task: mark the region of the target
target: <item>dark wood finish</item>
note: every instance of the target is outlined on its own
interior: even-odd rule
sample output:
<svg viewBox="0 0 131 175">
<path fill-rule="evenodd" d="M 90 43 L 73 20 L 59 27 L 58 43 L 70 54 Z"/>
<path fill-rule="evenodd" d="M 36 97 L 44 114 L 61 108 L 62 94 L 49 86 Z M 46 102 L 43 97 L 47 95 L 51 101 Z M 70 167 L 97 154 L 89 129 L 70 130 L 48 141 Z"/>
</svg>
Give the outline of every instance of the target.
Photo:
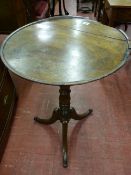
<svg viewBox="0 0 131 175">
<path fill-rule="evenodd" d="M 122 0 L 117 1 L 115 0 L 116 1 L 110 0 L 105 0 L 104 10 L 103 21 L 104 24 L 108 24 L 110 26 L 115 27 L 117 23 L 126 23 L 131 22 L 131 1 L 129 0 L 126 1 L 126 2 Z"/>
<path fill-rule="evenodd" d="M 75 109 L 70 107 L 70 95 L 71 89 L 70 91 L 70 86 L 60 86 L 60 91 L 59 89 L 60 94 L 59 99 L 59 108 L 55 109 L 51 118 L 49 119 L 42 119 L 38 117 L 35 117 L 34 120 L 40 123 L 45 124 L 51 124 L 57 121 L 59 119 L 62 124 L 62 140 L 63 146 L 62 144 L 63 158 L 63 166 L 66 167 L 68 166 L 68 156 L 67 149 L 68 151 L 67 142 L 67 135 L 68 123 L 71 118 L 76 120 L 80 120 L 85 118 L 89 116 L 92 112 L 92 109 L 89 109 L 88 112 L 87 112 L 83 114 L 77 114 L 75 110 Z"/>
<path fill-rule="evenodd" d="M 131 169 L 131 159 L 130 155 L 131 151 L 131 129 L 130 125 L 131 121 L 131 56 L 129 61 L 123 68 L 113 75 L 102 80 L 79 86 L 75 86 L 71 87 L 71 104 L 80 112 L 86 110 L 86 106 L 92 106 L 94 110 L 93 115 L 87 120 L 81 120 L 79 123 L 72 119 L 69 124 L 68 135 L 68 151 L 70 155 L 70 159 L 68 169 L 63 169 L 61 161 L 61 150 L 59 149 L 61 134 L 61 126 L 58 121 L 52 125 L 44 126 L 46 125 L 40 125 L 32 121 L 34 113 L 41 116 L 46 115 L 50 115 L 51 111 L 58 103 L 58 87 L 38 84 L 24 80 L 18 77 L 15 79 L 20 95 L 14 122 L 13 123 L 11 134 L 0 168 L 0 175 L 24 174 L 29 175 L 29 174 L 38 175 L 60 175 L 58 174 L 67 175 L 113 175 L 130 175 Z M 75 7 L 75 0 L 67 0 L 67 6 L 71 13 L 74 13 Z M 128 33 L 131 37 L 131 27 L 129 24 L 128 29 Z M 37 93 L 37 95 L 33 95 Z"/>
<path fill-rule="evenodd" d="M 124 65 L 127 60 L 128 56 L 129 47 L 127 38 L 122 32 L 110 27 L 101 24 L 95 21 L 93 21 L 80 17 L 76 17 L 66 16 L 64 17 L 57 17 L 51 18 L 38 22 L 32 23 L 18 30 L 11 35 L 7 38 L 2 46 L 1 56 L 3 61 L 8 68 L 15 73 L 20 76 L 26 79 L 40 83 L 60 86 L 59 108 L 56 108 L 53 113 L 51 118 L 47 119 L 43 119 L 35 116 L 34 120 L 40 123 L 47 124 L 51 124 L 58 120 L 62 123 L 63 157 L 63 166 L 67 168 L 68 163 L 67 158 L 67 133 L 68 123 L 71 118 L 77 120 L 83 119 L 90 114 L 93 110 L 88 110 L 88 112 L 79 116 L 76 112 L 75 109 L 70 107 L 70 86 L 75 85 L 87 83 L 91 81 L 94 81 L 107 76 L 117 70 Z"/>
<path fill-rule="evenodd" d="M 0 59 L 0 160 L 1 160 L 5 147 L 6 142 L 8 137 L 9 132 L 11 123 L 13 117 L 13 113 L 15 105 L 16 98 L 16 94 L 14 86 L 8 71 L 7 70 L 1 61 Z"/>
<path fill-rule="evenodd" d="M 79 17 L 63 16 L 65 17 L 54 17 L 45 19 L 38 22 L 32 23 L 23 28 L 21 28 L 7 38 L 3 46 L 1 54 L 2 55 L 2 59 L 8 68 L 20 76 L 33 81 L 46 84 L 55 85 L 70 85 L 81 84 L 96 80 L 106 76 L 110 74 L 115 70 L 119 68 L 126 62 L 127 54 L 125 54 L 128 50 L 128 42 L 126 38 L 123 33 L 118 30 L 101 24 L 95 21 L 92 21 L 85 18 Z M 81 65 L 79 68 L 79 64 Z"/>
<path fill-rule="evenodd" d="M 13 31 L 19 27 L 20 27 L 27 23 L 27 20 L 25 8 L 22 0 L 0 0 L 0 33 L 9 33 Z"/>
</svg>

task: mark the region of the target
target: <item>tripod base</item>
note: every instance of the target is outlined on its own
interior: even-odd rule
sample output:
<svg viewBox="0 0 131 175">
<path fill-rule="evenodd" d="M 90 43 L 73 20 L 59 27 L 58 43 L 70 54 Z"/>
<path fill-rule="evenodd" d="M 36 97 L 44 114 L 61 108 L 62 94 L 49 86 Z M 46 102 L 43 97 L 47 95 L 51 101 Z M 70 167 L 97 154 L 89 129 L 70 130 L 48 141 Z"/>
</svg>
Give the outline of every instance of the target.
<svg viewBox="0 0 131 175">
<path fill-rule="evenodd" d="M 85 113 L 81 114 L 77 114 L 76 110 L 74 108 L 70 108 L 70 93 L 71 91 L 69 86 L 60 86 L 60 93 L 59 104 L 59 108 L 56 108 L 53 112 L 52 117 L 48 119 L 42 119 L 38 117 L 35 117 L 34 120 L 42 124 L 47 124 L 45 125 L 51 124 L 57 121 L 59 119 L 62 124 L 62 142 L 63 160 L 63 167 L 68 167 L 68 154 L 67 137 L 68 123 L 70 119 L 80 120 L 85 118 L 89 116 L 92 112 L 92 109 L 90 109 Z"/>
</svg>

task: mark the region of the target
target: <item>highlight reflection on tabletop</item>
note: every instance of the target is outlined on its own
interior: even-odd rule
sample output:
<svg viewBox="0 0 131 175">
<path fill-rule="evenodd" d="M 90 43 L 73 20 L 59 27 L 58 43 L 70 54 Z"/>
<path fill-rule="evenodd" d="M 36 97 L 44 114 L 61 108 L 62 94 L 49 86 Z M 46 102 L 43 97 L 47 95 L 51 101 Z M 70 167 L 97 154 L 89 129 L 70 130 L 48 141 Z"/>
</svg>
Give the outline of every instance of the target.
<svg viewBox="0 0 131 175">
<path fill-rule="evenodd" d="M 71 107 L 71 91 L 70 86 L 90 82 L 106 76 L 112 73 L 122 66 L 127 60 L 129 48 L 128 44 L 128 40 L 124 33 L 112 28 L 103 25 L 94 21 L 87 20 L 86 18 L 74 17 L 67 16 L 69 17 L 55 17 L 33 23 L 26 26 L 16 31 L 6 39 L 3 44 L 1 53 L 2 59 L 8 68 L 18 75 L 33 81 L 48 84 L 60 86 L 59 93 L 59 107 L 54 109 L 52 116 L 47 119 L 36 116 L 35 115 L 34 120 L 42 124 L 51 124 L 59 120 L 62 124 L 62 145 L 63 163 L 63 167 L 68 167 L 68 153 L 67 132 L 70 119 L 79 120 L 89 117 L 93 110 L 90 107 L 84 114 L 78 114 L 74 107 Z"/>
<path fill-rule="evenodd" d="M 89 20 L 85 18 L 73 17 L 67 16 L 69 17 L 60 17 L 50 18 L 46 20 L 42 20 L 38 22 L 35 22 L 19 29 L 10 36 L 7 39 L 3 45 L 2 58 L 6 65 L 14 72 L 25 78 L 35 81 L 47 84 L 62 85 L 64 84 L 69 85 L 76 84 L 80 84 L 95 80 L 100 78 L 106 76 L 123 65 L 125 61 L 126 55 L 128 48 L 128 44 L 125 37 L 121 32 L 116 29 L 109 27 L 103 25 L 97 22 Z"/>
</svg>

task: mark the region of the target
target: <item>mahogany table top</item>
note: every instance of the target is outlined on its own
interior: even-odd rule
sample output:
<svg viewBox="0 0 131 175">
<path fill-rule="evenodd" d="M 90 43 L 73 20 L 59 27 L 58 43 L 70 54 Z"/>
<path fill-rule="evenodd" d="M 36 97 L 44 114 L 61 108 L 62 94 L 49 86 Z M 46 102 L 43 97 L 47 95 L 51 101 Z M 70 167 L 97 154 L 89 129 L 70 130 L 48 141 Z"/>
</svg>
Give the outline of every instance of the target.
<svg viewBox="0 0 131 175">
<path fill-rule="evenodd" d="M 1 56 L 3 61 L 8 68 L 13 72 L 22 77 L 33 81 L 46 84 L 57 85 L 70 85 L 81 84 L 96 80 L 104 77 L 112 73 L 118 69 L 126 62 L 128 55 L 128 43 L 127 39 L 124 34 L 120 31 L 114 28 L 107 26 L 101 24 L 95 21 L 90 20 L 86 18 L 78 17 L 65 16 L 63 17 L 55 17 L 49 18 L 32 23 L 25 26 L 17 30 L 13 33 L 7 37 L 2 46 L 1 52 Z"/>
</svg>

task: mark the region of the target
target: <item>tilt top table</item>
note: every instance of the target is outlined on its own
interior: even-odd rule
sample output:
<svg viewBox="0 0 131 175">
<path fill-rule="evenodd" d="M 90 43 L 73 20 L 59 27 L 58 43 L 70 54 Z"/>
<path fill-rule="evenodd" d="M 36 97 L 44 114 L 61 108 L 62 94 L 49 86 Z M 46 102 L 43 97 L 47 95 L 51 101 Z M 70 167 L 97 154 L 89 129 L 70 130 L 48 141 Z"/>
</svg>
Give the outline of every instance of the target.
<svg viewBox="0 0 131 175">
<path fill-rule="evenodd" d="M 36 116 L 34 120 L 40 123 L 47 124 L 51 124 L 58 120 L 62 123 L 63 158 L 63 166 L 68 167 L 67 148 L 67 135 L 68 123 L 70 119 L 80 120 L 88 116 L 93 111 L 90 108 L 85 114 L 77 114 L 76 110 L 72 107 L 70 107 L 70 86 L 87 83 L 105 77 L 109 75 L 121 67 L 127 60 L 129 48 L 127 37 L 121 31 L 101 24 L 95 21 L 88 20 L 87 18 L 77 17 L 65 16 L 63 17 L 54 17 L 31 23 L 17 30 L 6 38 L 2 46 L 1 51 L 1 58 L 9 70 L 26 79 L 39 83 L 60 86 L 59 107 L 54 110 L 51 118 L 47 119 L 42 119 Z"/>
</svg>

